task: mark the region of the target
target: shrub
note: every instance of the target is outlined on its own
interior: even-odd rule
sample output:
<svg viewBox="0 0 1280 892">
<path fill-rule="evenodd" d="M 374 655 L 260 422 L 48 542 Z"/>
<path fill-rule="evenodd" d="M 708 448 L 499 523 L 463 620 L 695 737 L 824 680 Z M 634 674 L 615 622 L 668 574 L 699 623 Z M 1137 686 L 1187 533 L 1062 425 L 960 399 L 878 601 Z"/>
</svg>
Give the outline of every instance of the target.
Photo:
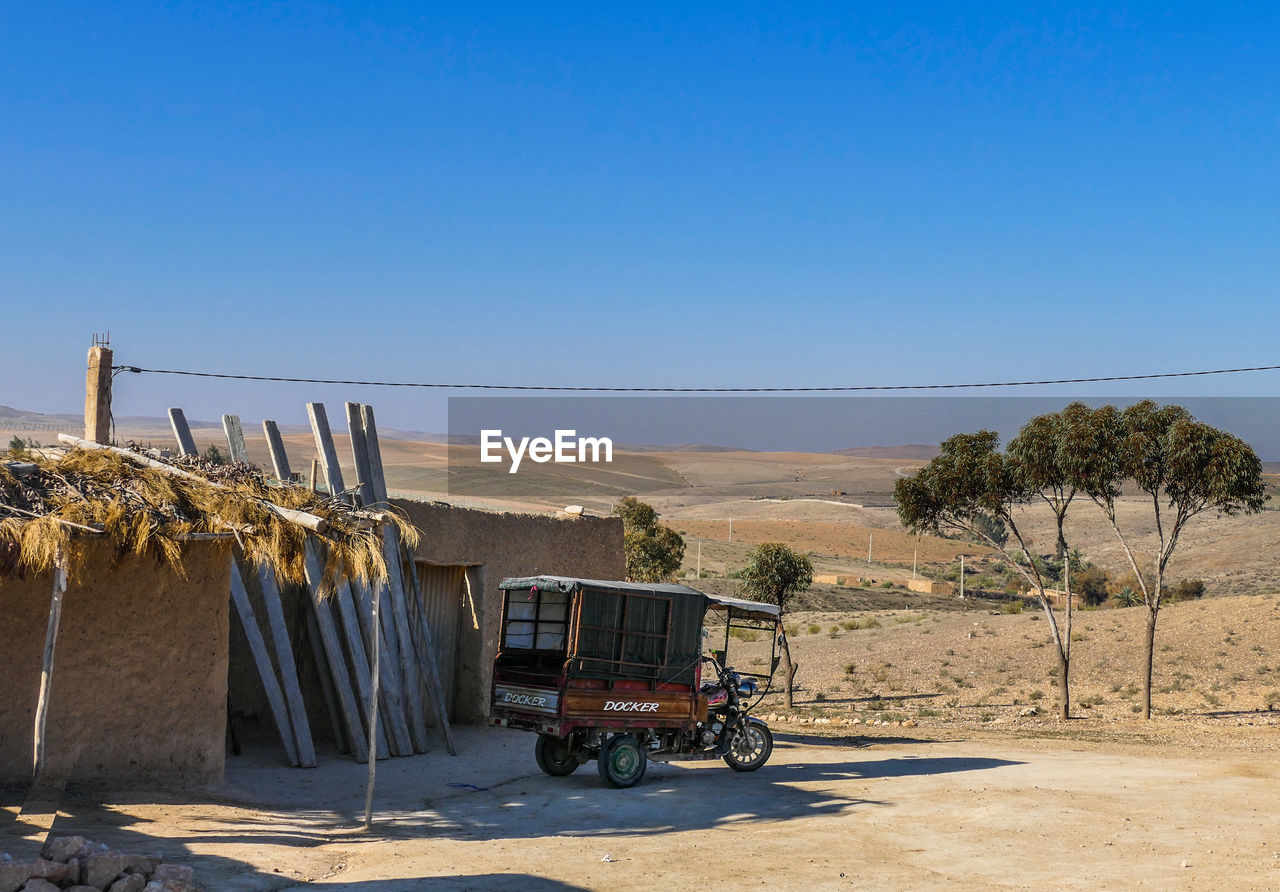
<svg viewBox="0 0 1280 892">
<path fill-rule="evenodd" d="M 821 626 L 815 623 L 812 623 L 807 628 L 807 632 L 811 635 L 815 635 L 821 633 Z"/>
<path fill-rule="evenodd" d="M 1144 603 L 1142 594 L 1129 585 L 1125 585 L 1113 596 L 1120 607 L 1135 607 Z"/>
<path fill-rule="evenodd" d="M 1033 701 L 1041 700 L 1044 696 L 1043 691 L 1037 689 L 1032 691 L 1028 694 L 1028 698 Z"/>
<path fill-rule="evenodd" d="M 1192 579 L 1184 578 L 1171 587 L 1167 587 L 1165 591 L 1165 598 L 1171 602 L 1199 599 L 1204 595 L 1206 586 L 1202 579 Z"/>
<path fill-rule="evenodd" d="M 1000 612 L 1004 614 L 1020 614 L 1024 612 L 1024 604 L 1021 600 L 1007 601 L 1000 607 Z"/>
</svg>

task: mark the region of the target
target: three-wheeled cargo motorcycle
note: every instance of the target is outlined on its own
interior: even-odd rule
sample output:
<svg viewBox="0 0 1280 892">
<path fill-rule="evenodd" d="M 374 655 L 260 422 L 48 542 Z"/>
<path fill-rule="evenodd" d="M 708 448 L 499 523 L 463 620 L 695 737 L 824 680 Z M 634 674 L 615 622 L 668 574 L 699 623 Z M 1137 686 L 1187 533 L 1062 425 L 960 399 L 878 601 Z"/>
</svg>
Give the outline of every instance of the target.
<svg viewBox="0 0 1280 892">
<path fill-rule="evenodd" d="M 737 771 L 753 771 L 766 764 L 774 741 L 767 725 L 749 713 L 765 695 L 778 664 L 779 610 L 775 605 L 711 595 L 678 584 L 648 584 L 546 576 L 505 579 L 501 635 L 493 672 L 490 723 L 538 733 L 534 751 L 538 766 L 550 776 L 566 776 L 593 759 L 603 780 L 614 787 L 631 787 L 643 778 L 648 763 L 721 759 Z M 725 660 L 733 631 L 746 640 L 769 634 L 771 642 L 767 674 L 735 670 Z M 724 646 L 704 655 L 704 639 L 722 624 Z"/>
</svg>

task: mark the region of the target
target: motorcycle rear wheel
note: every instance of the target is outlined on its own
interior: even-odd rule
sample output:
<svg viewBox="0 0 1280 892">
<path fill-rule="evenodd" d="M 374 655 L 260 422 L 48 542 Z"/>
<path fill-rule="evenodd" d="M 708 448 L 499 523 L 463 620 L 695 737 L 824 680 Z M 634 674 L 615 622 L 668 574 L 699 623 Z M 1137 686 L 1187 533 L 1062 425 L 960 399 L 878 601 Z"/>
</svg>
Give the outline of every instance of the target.
<svg viewBox="0 0 1280 892">
<path fill-rule="evenodd" d="M 637 736 L 630 734 L 613 734 L 601 747 L 598 759 L 598 770 L 601 778 L 612 787 L 619 788 L 631 787 L 636 784 L 643 778 L 647 768 L 647 753 Z"/>
<path fill-rule="evenodd" d="M 570 776 L 579 766 L 579 762 L 566 740 L 548 734 L 540 734 L 535 745 L 535 758 L 540 769 L 547 774 L 554 777 Z"/>
<path fill-rule="evenodd" d="M 772 752 L 773 742 L 771 731 L 763 722 L 749 718 L 735 733 L 728 751 L 723 758 L 727 765 L 735 770 L 744 772 L 757 770 L 767 762 Z"/>
</svg>

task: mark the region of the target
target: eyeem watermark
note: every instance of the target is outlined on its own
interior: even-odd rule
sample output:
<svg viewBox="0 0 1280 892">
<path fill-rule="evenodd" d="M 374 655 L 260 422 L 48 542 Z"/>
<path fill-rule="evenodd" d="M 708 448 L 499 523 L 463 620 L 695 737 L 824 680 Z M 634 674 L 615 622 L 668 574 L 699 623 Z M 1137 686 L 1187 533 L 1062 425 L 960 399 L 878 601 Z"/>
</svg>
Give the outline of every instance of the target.
<svg viewBox="0 0 1280 892">
<path fill-rule="evenodd" d="M 513 438 L 502 435 L 501 429 L 481 430 L 481 463 L 501 463 L 503 459 L 502 450 L 510 457 L 511 464 L 508 473 L 516 474 L 525 456 L 536 463 L 547 463 L 612 462 L 613 450 L 612 440 L 607 437 L 577 437 L 577 430 L 556 430 L 553 437 L 523 437 L 517 442 Z"/>
</svg>

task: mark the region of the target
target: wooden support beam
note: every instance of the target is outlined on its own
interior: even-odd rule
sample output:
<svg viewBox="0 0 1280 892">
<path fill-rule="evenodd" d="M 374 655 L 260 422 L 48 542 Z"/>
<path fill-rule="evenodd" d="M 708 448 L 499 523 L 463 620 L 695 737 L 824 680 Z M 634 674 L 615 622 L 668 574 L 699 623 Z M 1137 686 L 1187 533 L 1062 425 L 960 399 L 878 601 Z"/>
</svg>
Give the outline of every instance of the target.
<svg viewBox="0 0 1280 892">
<path fill-rule="evenodd" d="M 348 582 L 344 579 L 339 582 L 333 598 L 343 634 L 343 641 L 350 659 L 357 697 L 362 715 L 367 715 L 373 694 L 372 690 L 371 667 L 365 647 L 352 593 Z M 385 758 L 390 754 L 385 733 L 379 727 L 377 739 L 378 743 L 376 752 L 377 758 Z"/>
<path fill-rule="evenodd" d="M 325 648 L 313 608 L 305 611 L 308 645 L 313 657 L 331 725 L 335 745 L 339 753 L 350 753 L 350 748 L 346 740 L 346 733 L 343 726 L 343 720 L 325 653 Z"/>
<path fill-rule="evenodd" d="M 357 492 L 360 506 L 369 506 L 375 501 L 374 490 L 369 478 L 369 457 L 361 413 L 360 403 L 347 402 L 345 406 L 357 483 Z"/>
<path fill-rule="evenodd" d="M 413 642 L 411 622 L 405 599 L 398 538 L 391 527 L 385 525 L 382 530 L 384 555 L 388 569 L 388 580 L 382 591 L 387 597 L 383 602 L 385 619 L 384 628 L 388 652 L 393 658 L 403 697 L 411 739 L 416 752 L 426 752 L 429 738 L 422 676 Z M 372 405 L 347 403 L 347 412 L 354 445 L 358 431 L 363 450 L 353 449 L 358 477 L 368 488 L 368 497 L 375 503 L 385 503 L 387 494 L 375 419 Z"/>
<path fill-rule="evenodd" d="M 282 482 L 287 482 L 291 480 L 292 474 L 284 444 L 276 422 L 272 420 L 263 420 L 263 428 L 276 478 Z"/>
<path fill-rule="evenodd" d="M 362 427 L 364 433 L 369 469 L 373 500 L 379 503 L 386 502 L 388 498 L 388 492 L 385 480 L 385 473 L 382 461 L 374 411 L 372 405 L 362 404 L 360 408 Z"/>
<path fill-rule="evenodd" d="M 239 618 L 264 689 L 276 728 L 284 747 L 290 765 L 297 767 L 299 763 L 296 741 L 282 690 L 270 657 L 256 616 L 254 612 L 237 563 L 233 555 L 230 575 L 231 599 Z"/>
<path fill-rule="evenodd" d="M 410 588 L 403 571 L 405 555 L 412 568 L 412 555 L 404 554 L 398 531 L 387 525 L 383 530 L 384 558 L 388 568 L 388 591 L 395 620 L 405 697 L 409 712 L 409 724 L 417 751 L 425 752 L 428 747 L 428 712 L 434 713 L 450 752 L 455 753 L 445 700 L 433 691 L 424 660 L 424 654 L 431 654 L 434 670 L 434 657 L 429 634 L 424 634 L 426 623 L 414 588 Z M 364 433 L 368 466 L 367 477 L 372 488 L 375 502 L 386 503 L 388 496 L 373 406 L 365 404 L 360 407 L 361 426 Z M 439 688 L 438 678 L 434 687 Z"/>
<path fill-rule="evenodd" d="M 101 445 L 65 434 L 59 434 L 58 438 L 60 442 L 81 448 L 112 451 L 140 464 L 172 475 L 196 480 L 216 488 L 224 488 L 219 484 L 205 477 L 131 451 L 123 448 Z M 315 515 L 277 505 L 265 500 L 258 500 L 262 506 L 285 519 L 318 533 L 324 532 L 327 528 L 327 521 Z"/>
<path fill-rule="evenodd" d="M 181 408 L 168 408 L 168 415 L 179 449 L 180 454 L 187 456 L 197 456 L 198 452 L 189 425 Z"/>
<path fill-rule="evenodd" d="M 387 564 L 389 577 L 387 588 L 397 645 L 397 651 L 411 735 L 416 752 L 427 752 L 429 736 L 426 713 L 432 700 L 425 696 L 424 681 L 414 642 L 412 616 L 407 605 L 401 565 L 401 556 L 397 534 L 391 526 L 384 526 L 382 533 L 384 558 Z"/>
<path fill-rule="evenodd" d="M 345 490 L 344 483 L 325 408 L 323 403 L 314 402 L 306 404 L 314 436 L 321 468 L 331 497 L 339 498 Z"/>
<path fill-rule="evenodd" d="M 223 429 L 228 444 L 231 461 L 246 463 L 249 461 L 240 418 L 236 415 L 223 414 L 222 419 Z"/>
<path fill-rule="evenodd" d="M 387 635 L 388 611 L 376 609 L 379 605 L 386 606 L 381 596 L 384 586 L 370 587 L 353 580 L 350 584 L 370 654 L 377 654 L 377 664 L 374 668 L 382 690 L 380 698 L 391 754 L 397 756 L 412 755 L 415 750 L 406 717 L 403 688 L 397 672 L 398 662 L 393 654 L 391 644 L 394 640 L 394 629 Z"/>
<path fill-rule="evenodd" d="M 363 762 L 369 758 L 369 751 L 364 738 L 364 729 L 354 687 L 347 669 L 346 660 L 329 604 L 320 594 L 323 590 L 322 568 L 313 543 L 308 543 L 306 558 L 306 573 L 311 591 L 312 606 L 335 694 L 344 723 L 346 737 L 356 761 Z"/>
<path fill-rule="evenodd" d="M 283 610 L 281 595 L 275 574 L 269 567 L 261 567 L 258 573 L 264 607 L 280 673 L 281 683 L 289 713 L 298 754 L 299 766 L 304 767 L 315 767 L 316 759 L 313 740 L 299 680 L 294 652 Z"/>
<path fill-rule="evenodd" d="M 46 747 L 47 741 L 46 728 L 51 696 L 51 690 L 56 643 L 59 630 L 63 596 L 67 586 L 67 570 L 64 557 L 60 552 L 56 558 L 49 615 L 43 656 L 41 678 L 36 709 L 33 733 L 33 776 L 38 779 L 43 775 L 46 762 Z"/>
<path fill-rule="evenodd" d="M 112 370 L 113 352 L 108 346 L 94 346 L 89 349 L 86 382 L 85 417 L 85 439 L 105 445 L 110 442 Z"/>
</svg>

